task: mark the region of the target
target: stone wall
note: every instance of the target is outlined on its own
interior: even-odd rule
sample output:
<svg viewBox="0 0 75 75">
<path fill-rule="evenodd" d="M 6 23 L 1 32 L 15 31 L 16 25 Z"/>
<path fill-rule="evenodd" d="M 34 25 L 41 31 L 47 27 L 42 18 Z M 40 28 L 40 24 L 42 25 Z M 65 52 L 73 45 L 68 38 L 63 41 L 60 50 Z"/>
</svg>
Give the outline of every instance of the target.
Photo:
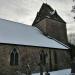
<svg viewBox="0 0 75 75">
<path fill-rule="evenodd" d="M 61 50 L 57 49 L 41 48 L 43 47 L 38 48 L 40 47 L 23 46 L 19 45 L 3 44 L 0 44 L 0 75 L 15 75 L 18 73 L 16 72 L 26 73 L 26 65 L 29 64 L 30 66 L 31 72 L 35 73 L 33 72 L 39 72 L 39 67 L 40 63 L 39 65 L 40 61 L 40 51 L 43 50 L 44 50 L 45 53 L 47 53 L 47 60 L 46 58 L 47 62 L 48 69 L 52 68 L 53 70 L 55 68 L 55 64 L 56 64 L 58 69 L 60 69 L 60 64 L 63 64 L 62 67 L 63 68 L 67 68 L 68 66 L 67 67 L 68 63 L 66 62 L 70 60 L 69 59 L 67 52 L 66 54 L 66 51 Z M 14 48 L 16 49 L 19 55 L 19 64 L 17 65 L 10 65 L 10 55 L 12 51 Z M 55 58 L 53 53 L 54 53 L 55 50 L 57 54 L 57 64 L 55 63 L 55 59 L 53 58 Z M 64 64 L 67 64 L 66 67 Z M 63 55 L 63 59 L 62 57 Z M 51 61 L 50 59 L 51 57 Z M 45 69 L 44 70 L 45 72 Z"/>
<path fill-rule="evenodd" d="M 46 18 L 42 20 L 35 25 L 33 26 L 35 26 L 42 31 L 42 33 L 46 35 L 54 38 L 64 43 L 67 43 L 68 42 L 67 35 L 66 24 L 55 20 L 48 18 Z"/>
<path fill-rule="evenodd" d="M 49 20 L 47 17 L 46 22 L 46 26 L 47 24 L 46 28 L 47 32 L 48 35 L 53 37 L 54 38 L 55 38 L 60 41 L 64 43 L 67 43 L 68 42 L 67 37 L 67 35 L 66 24 L 55 20 L 49 18 Z"/>
<path fill-rule="evenodd" d="M 47 34 L 46 29 L 46 19 L 44 19 L 35 25 L 34 26 L 41 30 L 41 31 L 43 34 Z"/>
</svg>

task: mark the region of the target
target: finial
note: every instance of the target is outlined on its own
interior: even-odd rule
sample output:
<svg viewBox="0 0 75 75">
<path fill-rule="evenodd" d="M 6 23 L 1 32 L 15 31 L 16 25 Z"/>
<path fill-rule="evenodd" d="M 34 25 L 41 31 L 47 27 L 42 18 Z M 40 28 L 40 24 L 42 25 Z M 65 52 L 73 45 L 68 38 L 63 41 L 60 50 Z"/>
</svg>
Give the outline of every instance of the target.
<svg viewBox="0 0 75 75">
<path fill-rule="evenodd" d="M 42 0 L 41 1 L 44 3 L 44 1 Z"/>
<path fill-rule="evenodd" d="M 47 0 L 46 0 L 46 4 L 47 4 Z"/>
<path fill-rule="evenodd" d="M 41 0 L 42 2 L 47 4 L 47 0 Z"/>
</svg>

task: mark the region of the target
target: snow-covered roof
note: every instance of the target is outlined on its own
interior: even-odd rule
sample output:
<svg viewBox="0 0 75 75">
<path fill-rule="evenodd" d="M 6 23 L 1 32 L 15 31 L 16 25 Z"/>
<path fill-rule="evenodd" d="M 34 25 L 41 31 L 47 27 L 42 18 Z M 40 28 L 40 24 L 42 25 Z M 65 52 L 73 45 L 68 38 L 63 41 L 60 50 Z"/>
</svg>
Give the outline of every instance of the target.
<svg viewBox="0 0 75 75">
<path fill-rule="evenodd" d="M 23 24 L 19 23 L 6 20 L 2 19 L 0 19 L 0 43 L 6 43 L 13 44 L 26 45 L 33 46 L 44 47 L 55 48 L 64 49 L 68 49 L 68 47 L 67 47 L 63 45 L 62 45 L 54 40 L 52 39 L 50 39 L 42 34 L 42 33 L 38 28 L 31 26 L 30 26 Z"/>
</svg>

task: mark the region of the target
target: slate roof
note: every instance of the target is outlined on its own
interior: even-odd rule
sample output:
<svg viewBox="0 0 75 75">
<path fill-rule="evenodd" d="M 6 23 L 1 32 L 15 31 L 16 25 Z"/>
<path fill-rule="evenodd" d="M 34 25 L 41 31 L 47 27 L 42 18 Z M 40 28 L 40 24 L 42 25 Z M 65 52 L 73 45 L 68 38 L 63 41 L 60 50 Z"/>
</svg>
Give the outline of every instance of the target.
<svg viewBox="0 0 75 75">
<path fill-rule="evenodd" d="M 6 20 L 2 19 L 0 19 L 0 43 L 6 43 L 13 44 L 24 45 L 33 46 L 42 47 L 55 48 L 64 49 L 68 49 L 69 47 L 64 44 L 62 44 L 51 38 L 49 38 L 43 35 L 41 31 L 37 28 L 33 26 L 29 26 L 24 24 L 19 23 Z"/>
</svg>

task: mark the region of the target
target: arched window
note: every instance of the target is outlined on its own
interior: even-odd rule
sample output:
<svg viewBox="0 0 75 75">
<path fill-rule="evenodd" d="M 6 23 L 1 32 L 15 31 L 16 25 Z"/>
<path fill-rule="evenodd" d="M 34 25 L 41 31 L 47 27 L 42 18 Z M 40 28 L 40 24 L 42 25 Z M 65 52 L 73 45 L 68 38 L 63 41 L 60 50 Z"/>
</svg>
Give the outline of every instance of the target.
<svg viewBox="0 0 75 75">
<path fill-rule="evenodd" d="M 14 48 L 10 55 L 10 65 L 18 65 L 18 54 L 16 49 Z"/>
</svg>

